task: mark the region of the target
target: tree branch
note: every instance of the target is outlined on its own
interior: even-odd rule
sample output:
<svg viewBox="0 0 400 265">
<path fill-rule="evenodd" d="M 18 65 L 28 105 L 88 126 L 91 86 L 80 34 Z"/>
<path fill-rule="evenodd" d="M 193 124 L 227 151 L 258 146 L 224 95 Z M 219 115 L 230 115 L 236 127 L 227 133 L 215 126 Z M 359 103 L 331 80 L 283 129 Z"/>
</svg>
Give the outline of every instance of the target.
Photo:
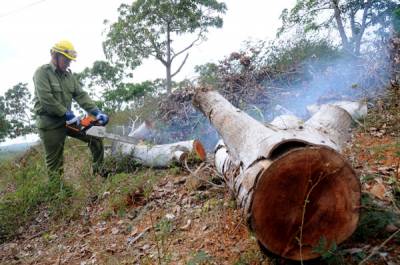
<svg viewBox="0 0 400 265">
<path fill-rule="evenodd" d="M 163 59 L 162 55 L 159 50 L 156 44 L 156 43 L 155 39 L 150 35 L 152 34 L 146 34 L 150 42 L 152 47 L 153 47 L 155 54 L 151 54 L 152 56 L 158 60 L 164 65 L 168 64 L 167 63 L 165 59 Z"/>
<path fill-rule="evenodd" d="M 162 57 L 159 53 L 156 52 L 156 54 L 151 54 L 151 57 L 152 55 L 155 59 L 159 60 L 165 67 L 167 64 L 167 63 Z"/>
<path fill-rule="evenodd" d="M 387 243 L 395 236 L 400 232 L 400 229 L 399 229 L 396 231 L 384 241 L 377 247 L 374 247 L 369 255 L 361 261 L 358 265 L 362 265 L 363 264 L 367 261 L 373 256 L 377 254 L 379 250 L 380 249 Z"/>
<path fill-rule="evenodd" d="M 186 62 L 187 58 L 188 58 L 189 54 L 186 54 L 185 58 L 184 59 L 178 69 L 172 74 L 171 73 L 171 77 L 173 77 L 177 74 L 179 73 L 183 66 Z"/>
<path fill-rule="evenodd" d="M 173 61 L 176 57 L 193 47 L 195 43 L 196 44 L 199 41 L 202 35 L 203 31 L 204 30 L 201 30 L 198 35 L 196 39 L 189 45 L 185 48 L 180 51 L 172 56 L 171 61 Z"/>
<path fill-rule="evenodd" d="M 371 6 L 371 2 L 370 0 L 366 0 L 368 1 L 363 4 L 365 4 L 362 18 L 360 31 L 357 37 L 356 42 L 356 53 L 358 54 L 360 50 L 362 37 L 365 31 L 367 24 L 367 20 L 368 10 L 369 10 Z"/>
</svg>

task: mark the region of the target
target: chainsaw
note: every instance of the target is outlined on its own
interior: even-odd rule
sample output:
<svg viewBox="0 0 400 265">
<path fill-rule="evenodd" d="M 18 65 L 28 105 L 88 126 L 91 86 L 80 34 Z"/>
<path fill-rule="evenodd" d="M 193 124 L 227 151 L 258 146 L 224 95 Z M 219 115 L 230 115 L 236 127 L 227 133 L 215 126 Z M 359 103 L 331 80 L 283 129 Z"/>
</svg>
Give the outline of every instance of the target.
<svg viewBox="0 0 400 265">
<path fill-rule="evenodd" d="M 122 142 L 133 144 L 137 144 L 139 142 L 138 139 L 132 137 L 124 136 L 119 135 L 107 132 L 105 127 L 100 124 L 93 116 L 88 115 L 81 119 L 79 124 L 66 125 L 67 130 L 74 135 L 88 135 L 96 137 L 101 138 Z"/>
</svg>

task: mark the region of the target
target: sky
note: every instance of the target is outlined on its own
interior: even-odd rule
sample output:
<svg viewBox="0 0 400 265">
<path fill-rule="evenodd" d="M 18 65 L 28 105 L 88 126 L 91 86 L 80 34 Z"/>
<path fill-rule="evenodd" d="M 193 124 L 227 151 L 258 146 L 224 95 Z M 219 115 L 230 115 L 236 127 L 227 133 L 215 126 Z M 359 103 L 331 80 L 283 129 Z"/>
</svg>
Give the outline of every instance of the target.
<svg viewBox="0 0 400 265">
<path fill-rule="evenodd" d="M 78 53 L 77 61 L 71 64 L 71 71 L 80 72 L 86 67 L 90 67 L 95 60 L 105 60 L 102 48 L 102 43 L 105 39 L 103 33 L 106 28 L 102 22 L 106 19 L 114 22 L 118 16 L 117 8 L 123 3 L 131 3 L 131 1 L 93 0 L 71 0 L 67 1 L 55 0 L 2 0 L 0 6 L 0 95 L 4 95 L 5 91 L 20 82 L 27 83 L 29 88 L 33 93 L 32 76 L 37 67 L 50 61 L 49 51 L 53 44 L 62 39 L 68 39 L 73 43 Z M 254 40 L 273 40 L 280 23 L 279 16 L 284 8 L 289 8 L 294 5 L 295 0 L 268 1 L 264 0 L 225 0 L 228 9 L 224 17 L 224 26 L 220 29 L 211 29 L 208 35 L 208 40 L 190 50 L 190 54 L 187 62 L 179 75 L 174 79 L 177 81 L 194 76 L 193 69 L 195 65 L 200 65 L 209 62 L 217 62 L 232 52 L 240 49 L 245 41 Z M 142 65 L 133 72 L 135 82 L 165 77 L 165 70 L 160 63 L 153 61 L 144 61 Z"/>
</svg>

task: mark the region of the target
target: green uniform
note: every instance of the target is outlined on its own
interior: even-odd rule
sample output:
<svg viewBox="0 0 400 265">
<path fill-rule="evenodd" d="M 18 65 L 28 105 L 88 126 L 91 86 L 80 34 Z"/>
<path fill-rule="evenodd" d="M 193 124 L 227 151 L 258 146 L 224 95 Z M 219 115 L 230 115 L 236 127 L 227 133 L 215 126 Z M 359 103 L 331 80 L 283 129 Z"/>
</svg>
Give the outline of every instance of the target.
<svg viewBox="0 0 400 265">
<path fill-rule="evenodd" d="M 37 69 L 33 78 L 35 88 L 34 97 L 34 112 L 36 116 L 36 124 L 39 131 L 39 135 L 44 145 L 46 158 L 46 164 L 50 174 L 62 174 L 64 142 L 67 135 L 81 140 L 87 142 L 93 157 L 93 172 L 99 171 L 103 161 L 104 151 L 103 143 L 101 139 L 89 136 L 85 136 L 73 134 L 65 128 L 65 115 L 66 111 L 71 109 L 72 100 L 74 100 L 84 109 L 89 113 L 97 108 L 94 102 L 82 88 L 77 79 L 70 72 L 60 73 L 53 64 L 45 64 Z"/>
</svg>

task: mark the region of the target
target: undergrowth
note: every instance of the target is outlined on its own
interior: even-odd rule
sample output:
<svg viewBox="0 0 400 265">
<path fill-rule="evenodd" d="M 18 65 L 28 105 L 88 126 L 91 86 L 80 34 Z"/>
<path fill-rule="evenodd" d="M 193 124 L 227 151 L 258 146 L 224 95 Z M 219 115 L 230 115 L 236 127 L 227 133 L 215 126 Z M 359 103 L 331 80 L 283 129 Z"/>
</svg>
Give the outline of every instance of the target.
<svg viewBox="0 0 400 265">
<path fill-rule="evenodd" d="M 79 150 L 82 146 L 76 146 L 74 142 L 67 140 L 65 150 L 64 176 L 61 178 L 55 178 L 49 180 L 46 167 L 44 161 L 44 153 L 41 146 L 34 146 L 22 155 L 12 160 L 2 161 L 0 164 L 0 172 L 2 172 L 0 180 L 0 243 L 11 239 L 23 232 L 25 227 L 34 222 L 46 230 L 51 223 L 50 221 L 66 221 L 72 218 L 77 218 L 81 210 L 86 204 L 88 196 L 98 193 L 99 185 L 96 185 L 99 181 L 89 174 L 87 168 L 88 154 Z M 40 221 L 36 220 L 38 216 L 41 216 Z"/>
<path fill-rule="evenodd" d="M 390 235 L 385 229 L 386 225 L 393 224 L 400 225 L 400 216 L 390 209 L 381 206 L 377 204 L 369 194 L 363 192 L 361 200 L 361 205 L 362 205 L 359 223 L 357 228 L 352 237 L 353 240 L 362 242 L 363 241 L 372 238 L 382 239 Z"/>
<path fill-rule="evenodd" d="M 391 134 L 395 136 L 400 136 L 400 106 L 399 102 L 400 98 L 400 89 L 395 87 L 387 89 L 387 94 L 379 98 L 375 99 L 375 102 L 373 102 L 374 107 L 369 108 L 368 115 L 366 119 L 364 128 L 373 128 L 378 131 L 382 131 L 385 133 Z"/>
<path fill-rule="evenodd" d="M 138 170 L 134 173 L 119 173 L 114 175 L 105 182 L 100 191 L 102 197 L 106 194 L 111 198 L 106 201 L 105 208 L 103 214 L 103 218 L 106 219 L 116 215 L 121 217 L 126 215 L 130 209 L 139 206 L 143 206 L 147 201 L 153 189 L 153 185 L 163 176 L 155 170 L 149 169 L 144 169 L 142 170 Z"/>
<path fill-rule="evenodd" d="M 12 185 L 11 190 L 7 191 L 0 198 L 0 243 L 17 235 L 20 227 L 33 220 L 41 210 L 47 210 L 52 217 L 60 217 L 71 211 L 70 201 L 74 194 L 74 189 L 67 184 L 61 181 L 47 181 L 46 170 L 41 158 L 41 153 L 35 148 L 34 147 L 21 157 L 13 161 L 4 162 L 0 165 L 0 169 L 4 174 L 1 180 L 7 180 L 8 185 Z"/>
<path fill-rule="evenodd" d="M 91 161 L 90 153 L 86 145 L 74 139 L 68 139 L 65 146 L 64 157 L 64 174 L 62 178 L 49 181 L 44 161 L 44 152 L 40 146 L 33 147 L 22 155 L 14 159 L 0 162 L 0 172 L 2 172 L 0 179 L 0 243 L 11 239 L 22 233 L 25 227 L 37 221 L 37 217 L 44 215 L 47 222 L 39 223 L 44 231 L 49 228 L 53 221 L 60 222 L 79 217 L 86 205 L 92 203 L 98 198 L 107 194 L 112 195 L 106 201 L 107 206 L 102 214 L 106 218 L 115 215 L 124 216 L 132 206 L 144 205 L 152 191 L 154 183 L 164 174 L 156 170 L 140 168 L 130 156 L 111 156 L 105 159 L 104 167 L 110 177 L 106 179 L 96 175 L 92 175 L 90 167 Z"/>
</svg>

